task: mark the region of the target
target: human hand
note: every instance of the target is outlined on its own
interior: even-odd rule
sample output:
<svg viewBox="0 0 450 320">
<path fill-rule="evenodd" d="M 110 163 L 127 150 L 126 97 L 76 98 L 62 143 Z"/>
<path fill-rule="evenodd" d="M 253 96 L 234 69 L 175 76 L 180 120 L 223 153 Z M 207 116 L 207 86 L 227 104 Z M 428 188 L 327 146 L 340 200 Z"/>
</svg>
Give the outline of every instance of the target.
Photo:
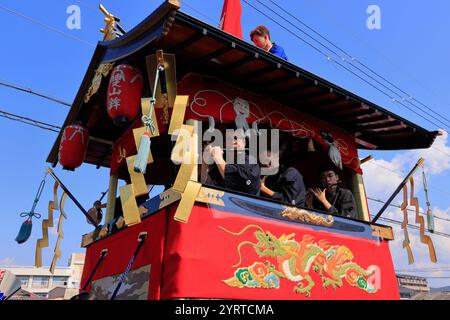
<svg viewBox="0 0 450 320">
<path fill-rule="evenodd" d="M 222 160 L 223 158 L 223 151 L 221 147 L 220 146 L 216 146 L 214 147 L 210 147 L 210 155 L 215 161 L 218 160 Z"/>
<path fill-rule="evenodd" d="M 93 207 L 97 209 L 101 208 L 102 205 L 100 201 L 98 200 L 94 202 Z"/>
<path fill-rule="evenodd" d="M 318 188 L 314 189 L 310 189 L 314 195 L 317 199 L 318 200 L 323 204 L 326 204 L 324 203 L 328 202 L 326 198 L 326 189 L 323 189 Z"/>
</svg>

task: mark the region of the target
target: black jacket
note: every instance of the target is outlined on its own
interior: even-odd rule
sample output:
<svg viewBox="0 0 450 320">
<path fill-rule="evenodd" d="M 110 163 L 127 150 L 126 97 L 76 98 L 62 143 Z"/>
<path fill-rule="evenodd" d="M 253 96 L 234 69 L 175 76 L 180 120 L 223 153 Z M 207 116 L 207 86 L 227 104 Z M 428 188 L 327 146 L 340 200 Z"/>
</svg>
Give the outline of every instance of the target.
<svg viewBox="0 0 450 320">
<path fill-rule="evenodd" d="M 245 154 L 245 164 L 226 164 L 224 177 L 223 179 L 215 163 L 209 167 L 208 176 L 205 183 L 212 186 L 217 186 L 246 193 L 255 195 L 259 194 L 260 186 L 260 168 L 258 164 L 250 164 L 250 160 L 249 155 Z"/>
<path fill-rule="evenodd" d="M 266 177 L 265 185 L 270 189 L 275 192 L 271 198 L 275 200 L 281 201 L 296 206 L 304 206 L 305 204 L 306 189 L 304 184 L 303 177 L 298 171 L 298 170 L 292 167 L 285 167 L 281 166 L 277 174 Z"/>
<path fill-rule="evenodd" d="M 328 212 L 339 215 L 356 219 L 358 219 L 358 215 L 354 197 L 351 191 L 349 190 L 338 187 L 335 194 L 333 198 L 329 198 L 327 195 L 327 200 L 330 202 L 331 206 Z M 327 211 L 321 203 L 315 198 L 313 202 L 313 207 L 320 210 Z"/>
</svg>

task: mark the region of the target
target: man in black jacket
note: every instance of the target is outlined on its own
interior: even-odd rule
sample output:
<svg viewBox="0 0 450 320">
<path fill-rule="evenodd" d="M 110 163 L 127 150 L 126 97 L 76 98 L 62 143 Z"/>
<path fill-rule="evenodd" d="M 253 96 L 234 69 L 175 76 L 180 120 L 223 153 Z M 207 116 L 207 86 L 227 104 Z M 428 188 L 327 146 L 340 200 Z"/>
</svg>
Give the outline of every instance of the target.
<svg viewBox="0 0 450 320">
<path fill-rule="evenodd" d="M 214 186 L 218 186 L 229 189 L 255 195 L 259 194 L 260 186 L 260 168 L 255 158 L 250 156 L 245 152 L 246 142 L 244 135 L 234 136 L 233 143 L 234 156 L 241 160 L 228 163 L 223 159 L 223 149 L 219 146 L 208 146 L 208 152 L 214 163 L 209 166 L 208 175 L 205 184 Z"/>
<path fill-rule="evenodd" d="M 322 170 L 320 176 L 320 182 L 323 189 L 318 188 L 314 189 L 309 189 L 306 202 L 308 207 L 316 209 L 330 212 L 330 213 L 347 217 L 358 219 L 358 215 L 354 197 L 351 191 L 337 186 L 340 181 L 339 177 L 334 168 L 327 168 Z"/>
</svg>

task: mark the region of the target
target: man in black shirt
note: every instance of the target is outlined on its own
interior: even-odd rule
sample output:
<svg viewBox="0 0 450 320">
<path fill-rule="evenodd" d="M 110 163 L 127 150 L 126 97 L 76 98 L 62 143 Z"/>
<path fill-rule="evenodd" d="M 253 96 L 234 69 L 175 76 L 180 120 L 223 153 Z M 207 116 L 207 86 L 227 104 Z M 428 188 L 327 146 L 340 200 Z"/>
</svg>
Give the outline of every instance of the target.
<svg viewBox="0 0 450 320">
<path fill-rule="evenodd" d="M 233 145 L 233 149 L 236 157 L 243 159 L 242 163 L 236 162 L 238 163 L 227 163 L 223 157 L 223 149 L 219 146 L 207 146 L 210 156 L 214 162 L 214 164 L 210 165 L 207 178 L 205 184 L 221 187 L 255 195 L 259 194 L 260 186 L 260 168 L 256 160 L 245 152 L 246 141 L 244 136 L 238 136 L 234 136 Z"/>
<path fill-rule="evenodd" d="M 304 206 L 305 204 L 306 189 L 304 183 L 302 175 L 295 168 L 283 165 L 279 165 L 278 160 L 278 156 L 270 151 L 265 151 L 261 156 L 264 163 L 262 166 L 268 169 L 273 169 L 278 171 L 274 174 L 266 176 L 261 180 L 261 194 L 269 198 L 290 204 L 294 206 Z"/>
<path fill-rule="evenodd" d="M 347 217 L 358 219 L 358 215 L 356 207 L 355 200 L 351 191 L 338 186 L 339 181 L 339 177 L 334 168 L 328 168 L 321 171 L 320 178 L 321 185 L 323 189 L 308 189 L 307 206 L 316 209 L 330 212 L 330 213 Z"/>
</svg>

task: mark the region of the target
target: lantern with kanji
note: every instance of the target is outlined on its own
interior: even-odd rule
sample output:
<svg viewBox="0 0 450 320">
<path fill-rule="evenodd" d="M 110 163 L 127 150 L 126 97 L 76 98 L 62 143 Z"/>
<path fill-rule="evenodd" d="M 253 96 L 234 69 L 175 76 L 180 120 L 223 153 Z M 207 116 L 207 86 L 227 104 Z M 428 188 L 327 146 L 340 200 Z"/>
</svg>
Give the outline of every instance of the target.
<svg viewBox="0 0 450 320">
<path fill-rule="evenodd" d="M 59 161 L 65 170 L 69 170 L 73 171 L 82 164 L 84 160 L 86 155 L 89 138 L 89 134 L 87 129 L 81 125 L 77 124 L 72 124 L 74 125 L 69 125 L 64 128 L 59 148 Z"/>
<path fill-rule="evenodd" d="M 137 116 L 140 109 L 141 94 L 143 87 L 143 78 L 139 70 L 127 64 L 121 64 L 113 69 L 110 79 L 107 95 L 107 110 L 110 117 L 114 120 L 114 124 L 118 126 L 124 126 Z"/>
</svg>

